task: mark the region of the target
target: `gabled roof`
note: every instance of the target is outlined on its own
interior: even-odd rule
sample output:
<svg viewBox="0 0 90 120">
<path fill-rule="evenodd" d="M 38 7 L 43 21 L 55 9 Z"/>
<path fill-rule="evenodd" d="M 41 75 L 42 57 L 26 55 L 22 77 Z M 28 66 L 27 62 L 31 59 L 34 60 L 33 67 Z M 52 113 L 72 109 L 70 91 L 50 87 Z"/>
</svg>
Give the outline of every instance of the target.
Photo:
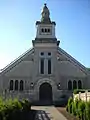
<svg viewBox="0 0 90 120">
<path fill-rule="evenodd" d="M 7 72 L 18 64 L 22 61 L 23 61 L 24 58 L 33 52 L 34 52 L 34 48 L 32 48 L 28 50 L 17 58 L 9 64 L 4 68 L 2 69 L 0 74 L 6 73 Z"/>
<path fill-rule="evenodd" d="M 21 55 L 16 59 L 4 68 L 2 70 L 1 68 L 0 74 L 6 73 L 7 72 L 18 64 L 22 61 L 23 61 L 24 58 L 30 54 L 34 52 L 34 48 L 32 48 L 26 51 L 26 52 Z M 88 73 L 89 75 L 89 73 L 86 67 L 84 66 L 75 59 L 70 55 L 62 49 L 58 47 L 58 52 L 65 56 L 67 59 L 67 60 L 71 62 L 76 66 L 87 75 Z"/>
<path fill-rule="evenodd" d="M 62 54 L 71 62 L 76 66 L 87 75 L 88 73 L 89 75 L 89 73 L 85 66 L 84 66 L 70 55 L 65 51 L 62 49 L 58 47 L 58 52 Z"/>
</svg>

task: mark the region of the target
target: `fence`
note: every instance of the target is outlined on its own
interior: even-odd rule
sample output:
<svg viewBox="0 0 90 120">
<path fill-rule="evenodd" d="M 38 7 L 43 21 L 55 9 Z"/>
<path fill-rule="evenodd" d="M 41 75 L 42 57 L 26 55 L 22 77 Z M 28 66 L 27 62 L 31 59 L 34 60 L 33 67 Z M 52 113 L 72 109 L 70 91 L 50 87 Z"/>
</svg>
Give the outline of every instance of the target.
<svg viewBox="0 0 90 120">
<path fill-rule="evenodd" d="M 90 92 L 87 91 L 84 93 L 79 92 L 79 94 L 74 94 L 73 96 L 75 101 L 76 97 L 78 99 L 80 99 L 84 101 L 90 101 Z"/>
</svg>

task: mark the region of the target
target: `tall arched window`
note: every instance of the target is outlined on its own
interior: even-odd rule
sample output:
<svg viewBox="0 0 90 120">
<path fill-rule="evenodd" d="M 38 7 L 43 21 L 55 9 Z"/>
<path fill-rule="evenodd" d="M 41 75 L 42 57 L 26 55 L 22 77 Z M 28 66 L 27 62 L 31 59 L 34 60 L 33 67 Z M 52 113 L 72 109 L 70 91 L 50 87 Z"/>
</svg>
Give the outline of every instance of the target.
<svg viewBox="0 0 90 120">
<path fill-rule="evenodd" d="M 82 89 L 82 83 L 80 79 L 78 82 L 78 89 Z"/>
<path fill-rule="evenodd" d="M 15 80 L 15 90 L 18 90 L 18 80 Z"/>
<path fill-rule="evenodd" d="M 48 59 L 48 74 L 51 74 L 51 59 Z"/>
<path fill-rule="evenodd" d="M 20 91 L 23 91 L 23 80 L 21 80 L 20 83 Z"/>
<path fill-rule="evenodd" d="M 40 66 L 40 70 L 41 74 L 44 74 L 44 59 L 41 59 L 40 63 L 41 65 Z"/>
<path fill-rule="evenodd" d="M 44 32 L 44 29 L 42 27 L 41 31 Z"/>
<path fill-rule="evenodd" d="M 72 90 L 72 81 L 69 80 L 68 85 L 68 90 Z"/>
<path fill-rule="evenodd" d="M 73 89 L 77 89 L 77 83 L 74 79 L 73 84 Z"/>
<path fill-rule="evenodd" d="M 10 88 L 8 89 L 13 90 L 13 80 L 10 80 Z"/>
<path fill-rule="evenodd" d="M 45 32 L 47 32 L 47 29 L 45 27 Z"/>
<path fill-rule="evenodd" d="M 48 32 L 50 32 L 50 29 L 48 29 Z"/>
</svg>

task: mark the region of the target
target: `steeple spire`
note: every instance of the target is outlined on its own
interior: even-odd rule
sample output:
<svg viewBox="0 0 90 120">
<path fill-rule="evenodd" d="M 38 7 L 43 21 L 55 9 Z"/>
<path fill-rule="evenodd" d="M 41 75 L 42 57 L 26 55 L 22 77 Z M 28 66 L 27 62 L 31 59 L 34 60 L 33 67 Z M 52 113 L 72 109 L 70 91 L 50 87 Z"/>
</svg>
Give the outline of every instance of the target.
<svg viewBox="0 0 90 120">
<path fill-rule="evenodd" d="M 47 3 L 45 3 L 41 13 L 41 22 L 44 23 L 51 23 L 50 16 L 49 18 L 50 14 L 49 9 L 48 8 L 46 4 Z"/>
</svg>

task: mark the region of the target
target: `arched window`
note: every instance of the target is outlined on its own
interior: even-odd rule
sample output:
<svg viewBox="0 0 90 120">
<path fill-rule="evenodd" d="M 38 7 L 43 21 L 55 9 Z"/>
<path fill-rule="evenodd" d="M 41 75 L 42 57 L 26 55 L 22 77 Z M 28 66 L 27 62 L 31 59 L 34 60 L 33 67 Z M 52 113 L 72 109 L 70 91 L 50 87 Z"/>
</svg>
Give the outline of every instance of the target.
<svg viewBox="0 0 90 120">
<path fill-rule="evenodd" d="M 20 83 L 20 91 L 23 91 L 23 80 L 21 80 Z"/>
<path fill-rule="evenodd" d="M 43 74 L 44 74 L 44 59 L 41 59 L 40 62 L 41 66 L 40 64 L 40 73 Z"/>
<path fill-rule="evenodd" d="M 72 81 L 69 81 L 68 84 L 68 90 L 72 90 Z"/>
<path fill-rule="evenodd" d="M 16 80 L 15 83 L 15 90 L 18 90 L 18 80 Z"/>
<path fill-rule="evenodd" d="M 48 59 L 48 74 L 51 74 L 51 59 Z"/>
<path fill-rule="evenodd" d="M 10 80 L 10 88 L 8 89 L 13 90 L 13 80 Z"/>
<path fill-rule="evenodd" d="M 48 32 L 50 32 L 50 29 L 48 29 Z"/>
<path fill-rule="evenodd" d="M 78 89 L 82 89 L 82 83 L 80 79 L 78 82 Z"/>
<path fill-rule="evenodd" d="M 74 79 L 73 84 L 73 89 L 77 89 L 77 83 Z"/>
<path fill-rule="evenodd" d="M 44 29 L 42 27 L 41 31 L 44 32 Z"/>
<path fill-rule="evenodd" d="M 47 29 L 45 27 L 45 32 L 47 32 Z"/>
</svg>

